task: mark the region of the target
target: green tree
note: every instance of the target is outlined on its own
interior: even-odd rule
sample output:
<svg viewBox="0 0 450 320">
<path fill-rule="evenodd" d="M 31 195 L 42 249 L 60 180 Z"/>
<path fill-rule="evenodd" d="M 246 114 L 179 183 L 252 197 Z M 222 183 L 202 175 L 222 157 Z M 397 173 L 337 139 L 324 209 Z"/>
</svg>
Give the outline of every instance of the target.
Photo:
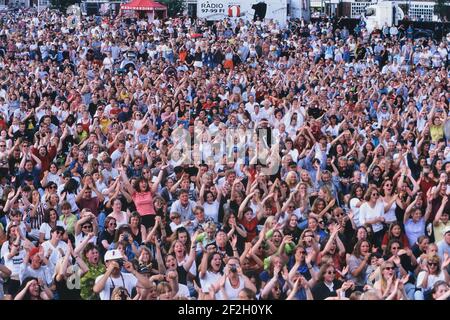
<svg viewBox="0 0 450 320">
<path fill-rule="evenodd" d="M 176 15 L 182 14 L 182 13 L 184 9 L 184 1 L 182 0 L 158 0 L 158 2 L 167 6 L 168 10 L 168 16 L 171 17 L 178 16 Z"/>
<path fill-rule="evenodd" d="M 51 6 L 52 8 L 60 10 L 61 12 L 65 12 L 66 10 L 69 6 L 81 2 L 78 0 L 50 0 Z"/>
<path fill-rule="evenodd" d="M 448 11 L 448 6 L 450 5 L 450 1 L 444 0 L 435 0 L 436 3 L 434 7 L 434 13 L 440 17 L 441 19 L 444 18 L 444 17 Z"/>
</svg>

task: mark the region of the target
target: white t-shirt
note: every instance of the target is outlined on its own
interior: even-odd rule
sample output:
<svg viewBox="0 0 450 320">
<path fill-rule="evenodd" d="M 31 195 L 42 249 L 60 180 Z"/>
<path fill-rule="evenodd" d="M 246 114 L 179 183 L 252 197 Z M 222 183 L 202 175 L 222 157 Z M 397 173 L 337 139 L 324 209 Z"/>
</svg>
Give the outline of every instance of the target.
<svg viewBox="0 0 450 320">
<path fill-rule="evenodd" d="M 422 218 L 416 223 L 414 223 L 412 219 L 408 219 L 406 223 L 404 225 L 405 229 L 405 233 L 408 239 L 410 247 L 412 247 L 420 236 L 425 234 L 425 222 L 424 218 Z"/>
<path fill-rule="evenodd" d="M 222 276 L 220 273 L 215 273 L 208 270 L 209 271 L 206 271 L 204 278 L 200 279 L 201 287 L 203 292 L 209 292 L 211 287 L 211 286 L 219 282 L 219 281 Z"/>
<path fill-rule="evenodd" d="M 15 256 L 8 259 L 9 249 L 8 250 L 9 242 L 7 241 L 3 244 L 2 249 L 2 256 L 4 259 L 4 264 L 11 272 L 11 278 L 17 280 L 19 279 L 21 265 L 23 264 L 23 260 L 26 254 L 26 250 L 20 250 L 18 255 Z"/>
<path fill-rule="evenodd" d="M 180 297 L 189 298 L 190 296 L 190 294 L 188 286 L 179 283 L 178 285 L 179 287 L 179 291 L 178 289 L 177 296 Z"/>
<path fill-rule="evenodd" d="M 226 279 L 225 284 L 224 290 L 228 298 L 228 300 L 237 300 L 239 292 L 245 287 L 244 284 L 244 278 L 243 276 L 239 276 L 239 284 L 238 288 L 234 288 L 231 286 L 230 279 L 228 278 Z M 216 295 L 216 300 L 223 300 L 223 296 L 220 290 Z"/>
<path fill-rule="evenodd" d="M 138 279 L 131 273 L 122 273 L 118 278 L 113 278 L 111 275 L 107 280 L 103 289 L 99 295 L 101 300 L 110 300 L 111 292 L 117 287 L 122 287 L 126 288 L 129 294 L 131 295 L 132 289 L 136 287 Z M 95 284 L 97 284 L 103 276 L 102 274 L 95 279 Z"/>
<path fill-rule="evenodd" d="M 87 235 L 83 235 L 82 231 L 81 233 L 76 236 L 75 237 L 75 245 L 78 246 L 81 242 L 82 244 L 82 242 Z M 97 240 L 97 236 L 93 236 L 90 240 L 89 243 L 93 243 L 96 244 Z"/>
<path fill-rule="evenodd" d="M 209 217 L 210 218 L 216 223 L 218 223 L 219 204 L 217 201 L 215 201 L 211 204 L 204 202 L 203 206 L 205 215 L 205 217 Z"/>
<path fill-rule="evenodd" d="M 50 256 L 49 261 L 55 266 L 57 262 L 62 256 L 59 249 L 63 251 L 64 255 L 68 253 L 68 248 L 67 244 L 63 241 L 59 241 L 56 247 L 51 244 L 50 240 L 49 240 L 42 243 L 42 247 L 44 248 L 44 255 L 47 256 L 50 249 L 52 250 L 52 252 Z"/>
<path fill-rule="evenodd" d="M 116 225 L 116 229 L 123 225 L 128 224 L 128 216 L 126 212 L 125 211 L 121 211 L 120 216 L 122 217 L 119 219 L 112 213 L 107 216 L 115 218 L 117 226 Z"/>
<path fill-rule="evenodd" d="M 388 223 L 392 223 L 396 221 L 397 221 L 396 214 L 395 216 L 395 211 L 397 207 L 397 206 L 396 202 L 394 202 L 388 211 L 384 213 L 385 222 Z M 388 202 L 383 202 L 386 207 L 387 203 Z"/>
<path fill-rule="evenodd" d="M 382 217 L 384 214 L 384 205 L 382 200 L 378 200 L 374 208 L 371 207 L 368 202 L 363 203 L 360 207 L 359 212 L 360 221 L 362 225 L 366 224 L 366 221 L 376 219 L 374 218 Z M 378 232 L 382 230 L 383 228 L 383 224 L 379 222 L 372 225 L 373 232 Z"/>
<path fill-rule="evenodd" d="M 44 234 L 44 240 L 49 240 L 51 237 L 51 231 L 52 229 L 48 223 L 44 222 L 41 226 L 39 230 L 39 232 Z M 58 220 L 56 224 L 58 226 L 60 226 L 64 228 L 65 229 L 66 227 L 63 221 Z"/>
<path fill-rule="evenodd" d="M 45 280 L 46 284 L 50 286 L 53 280 L 52 277 L 54 273 L 54 269 L 53 271 L 54 266 L 47 266 L 43 265 L 37 269 L 33 269 L 30 265 L 21 264 L 20 275 L 20 280 L 21 284 L 27 277 L 34 277 L 36 278 Z"/>
<path fill-rule="evenodd" d="M 19 225 L 19 228 L 22 235 L 26 235 L 27 233 L 27 227 L 26 225 L 22 220 Z M 6 227 L 5 230 L 8 230 L 12 221 L 7 220 L 8 222 Z"/>
<path fill-rule="evenodd" d="M 356 207 L 356 205 L 360 202 L 362 201 L 357 198 L 352 198 L 350 201 L 350 208 L 353 212 L 353 220 L 356 226 L 359 227 L 362 225 L 360 221 L 360 207 Z"/>
<path fill-rule="evenodd" d="M 438 275 L 433 275 L 429 274 L 428 277 L 427 287 L 426 288 L 422 287 L 422 283 L 426 273 L 425 271 L 421 271 L 418 275 L 416 284 L 417 288 L 421 288 L 427 290 L 432 289 L 435 283 L 440 280 L 445 281 L 445 277 L 444 272 L 441 271 Z"/>
<path fill-rule="evenodd" d="M 111 179 L 115 180 L 119 175 L 118 169 L 112 168 L 112 170 L 110 171 L 106 169 L 104 169 L 102 170 L 102 174 L 104 178 L 105 182 L 107 182 Z"/>
</svg>

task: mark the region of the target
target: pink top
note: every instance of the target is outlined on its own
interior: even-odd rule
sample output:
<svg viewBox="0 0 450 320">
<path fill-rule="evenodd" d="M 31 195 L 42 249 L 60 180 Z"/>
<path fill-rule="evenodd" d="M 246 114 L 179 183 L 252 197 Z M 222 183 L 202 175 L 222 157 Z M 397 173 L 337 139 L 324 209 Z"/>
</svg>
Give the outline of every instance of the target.
<svg viewBox="0 0 450 320">
<path fill-rule="evenodd" d="M 155 215 L 156 213 L 154 208 L 153 201 L 152 192 L 150 191 L 146 191 L 148 192 L 136 192 L 132 197 L 133 200 L 136 207 L 137 212 L 142 216 L 151 215 Z"/>
</svg>

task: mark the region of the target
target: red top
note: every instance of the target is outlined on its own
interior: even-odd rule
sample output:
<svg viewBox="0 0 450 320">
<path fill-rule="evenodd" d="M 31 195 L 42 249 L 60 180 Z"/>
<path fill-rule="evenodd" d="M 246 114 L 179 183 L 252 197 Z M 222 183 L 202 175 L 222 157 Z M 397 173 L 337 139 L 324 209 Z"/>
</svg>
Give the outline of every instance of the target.
<svg viewBox="0 0 450 320">
<path fill-rule="evenodd" d="M 239 223 L 243 225 L 247 232 L 247 235 L 246 242 L 251 242 L 257 235 L 257 229 L 258 221 L 256 217 L 249 221 L 243 217 L 243 218 L 239 220 Z"/>
<path fill-rule="evenodd" d="M 146 192 L 137 192 L 133 194 L 132 198 L 136 207 L 137 212 L 142 216 L 151 215 L 155 215 L 156 213 L 153 204 L 153 198 L 151 190 Z"/>
<path fill-rule="evenodd" d="M 34 155 L 41 160 L 41 168 L 40 179 L 42 179 L 45 171 L 48 171 L 51 163 L 55 157 L 57 151 L 55 146 L 48 146 L 47 149 L 47 153 L 45 156 L 41 156 L 39 153 L 38 149 L 33 146 L 31 150 Z M 36 164 L 34 160 L 33 162 L 34 166 Z"/>
<path fill-rule="evenodd" d="M 405 234 L 402 233 L 400 237 L 401 245 L 402 243 L 403 248 L 409 248 L 409 243 L 407 238 Z M 388 233 L 385 233 L 383 238 L 382 241 L 382 245 L 386 245 L 387 246 L 389 241 L 388 240 Z"/>
<path fill-rule="evenodd" d="M 423 178 L 421 178 L 419 186 L 420 186 L 420 190 L 422 193 L 422 199 L 425 204 L 427 200 L 426 198 L 426 195 L 429 189 L 436 185 L 436 184 L 433 180 L 427 181 Z"/>
</svg>

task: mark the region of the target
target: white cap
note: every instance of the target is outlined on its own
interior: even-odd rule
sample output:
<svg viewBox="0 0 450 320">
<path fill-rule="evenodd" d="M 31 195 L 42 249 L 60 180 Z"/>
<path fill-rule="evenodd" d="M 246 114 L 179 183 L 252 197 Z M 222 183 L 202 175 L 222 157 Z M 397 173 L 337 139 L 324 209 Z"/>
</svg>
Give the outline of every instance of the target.
<svg viewBox="0 0 450 320">
<path fill-rule="evenodd" d="M 111 250 L 108 250 L 105 255 L 104 258 L 105 263 L 107 261 L 121 259 L 123 259 L 123 256 L 119 250 L 115 249 Z"/>
<path fill-rule="evenodd" d="M 444 235 L 449 232 L 450 232 L 450 225 L 448 227 L 447 225 L 444 229 L 443 234 Z"/>
</svg>

